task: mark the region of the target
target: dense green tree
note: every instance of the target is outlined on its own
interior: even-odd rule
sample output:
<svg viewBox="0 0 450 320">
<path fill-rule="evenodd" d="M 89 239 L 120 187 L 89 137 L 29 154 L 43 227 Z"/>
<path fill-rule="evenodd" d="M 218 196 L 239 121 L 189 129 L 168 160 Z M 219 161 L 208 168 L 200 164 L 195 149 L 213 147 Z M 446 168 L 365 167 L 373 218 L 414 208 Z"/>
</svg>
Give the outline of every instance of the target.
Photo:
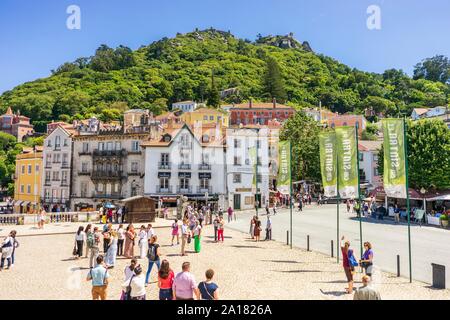
<svg viewBox="0 0 450 320">
<path fill-rule="evenodd" d="M 437 55 L 433 57 L 425 59 L 421 62 L 416 65 L 414 69 L 414 79 L 424 79 L 428 80 L 441 82 L 445 84 L 450 81 L 450 62 L 448 58 L 442 55 Z"/>
<path fill-rule="evenodd" d="M 276 60 L 272 57 L 268 57 L 266 63 L 266 69 L 263 78 L 263 86 L 264 94 L 272 99 L 275 98 L 281 102 L 286 102 L 287 96 L 284 86 L 280 68 Z"/>
<path fill-rule="evenodd" d="M 219 91 L 216 85 L 214 73 L 214 71 L 212 71 L 211 78 L 211 84 L 209 89 L 207 93 L 207 105 L 217 108 L 220 106 L 220 98 Z"/>
<path fill-rule="evenodd" d="M 368 122 L 366 125 L 366 128 L 363 130 L 361 138 L 363 140 L 370 140 L 374 141 L 378 139 L 377 135 L 379 130 L 378 126 L 376 124 Z"/>
<path fill-rule="evenodd" d="M 306 115 L 303 111 L 299 111 L 292 117 L 285 122 L 280 134 L 280 140 L 287 140 L 291 141 L 292 147 L 292 160 L 293 180 L 302 180 L 307 179 L 315 181 L 320 181 L 319 142 L 319 138 L 318 137 L 321 129 L 317 122 L 310 117 Z"/>
<path fill-rule="evenodd" d="M 2 132 L 0 132 L 0 150 L 7 150 L 14 146 L 17 141 L 17 139 L 13 136 L 9 134 Z"/>
</svg>

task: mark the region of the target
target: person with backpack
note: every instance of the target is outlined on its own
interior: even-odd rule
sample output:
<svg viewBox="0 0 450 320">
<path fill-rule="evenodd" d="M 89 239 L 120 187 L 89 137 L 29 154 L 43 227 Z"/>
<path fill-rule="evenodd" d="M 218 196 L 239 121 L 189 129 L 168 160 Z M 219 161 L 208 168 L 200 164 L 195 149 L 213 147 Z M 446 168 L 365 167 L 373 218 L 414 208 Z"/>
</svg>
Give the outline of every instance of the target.
<svg viewBox="0 0 450 320">
<path fill-rule="evenodd" d="M 96 259 L 96 266 L 90 270 L 87 276 L 86 281 L 92 281 L 92 300 L 107 300 L 107 291 L 109 274 L 108 274 L 107 270 L 103 264 L 103 256 L 99 255 Z"/>
<path fill-rule="evenodd" d="M 85 227 L 84 232 L 86 236 L 86 245 L 85 258 L 88 258 L 89 252 L 88 237 L 90 233 L 91 235 L 92 231 L 92 226 L 93 225 L 89 224 Z"/>
<path fill-rule="evenodd" d="M 122 286 L 126 291 L 125 296 L 125 300 L 146 300 L 145 280 L 142 271 L 142 267 L 139 265 L 134 268 L 134 275 L 131 276 L 130 280 L 125 282 Z"/>
<path fill-rule="evenodd" d="M 161 265 L 160 260 L 160 253 L 159 244 L 156 243 L 157 239 L 156 235 L 151 238 L 148 248 L 148 252 L 147 256 L 149 264 L 145 279 L 145 285 L 148 285 L 151 271 L 153 267 L 155 263 L 159 272 L 159 270 Z"/>
</svg>

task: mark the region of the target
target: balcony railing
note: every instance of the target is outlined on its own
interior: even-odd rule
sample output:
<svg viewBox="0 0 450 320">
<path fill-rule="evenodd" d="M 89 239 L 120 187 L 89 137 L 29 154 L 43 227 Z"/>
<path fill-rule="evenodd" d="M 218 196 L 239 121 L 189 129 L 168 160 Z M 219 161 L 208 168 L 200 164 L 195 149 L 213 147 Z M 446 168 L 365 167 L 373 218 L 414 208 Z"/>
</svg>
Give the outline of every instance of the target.
<svg viewBox="0 0 450 320">
<path fill-rule="evenodd" d="M 141 173 L 137 171 L 130 171 L 129 173 L 128 171 L 128 176 L 137 176 L 141 175 Z"/>
<path fill-rule="evenodd" d="M 89 171 L 80 171 L 79 170 L 78 175 L 89 175 L 92 173 Z"/>
<path fill-rule="evenodd" d="M 111 179 L 120 179 L 124 177 L 123 173 L 122 171 L 104 170 L 94 170 L 91 175 L 91 178 Z"/>
<path fill-rule="evenodd" d="M 51 180 L 45 180 L 44 185 L 45 186 L 51 186 Z"/>
<path fill-rule="evenodd" d="M 203 187 L 201 186 L 197 186 L 197 193 L 204 193 L 209 192 L 207 193 L 212 193 L 212 186 Z"/>
<path fill-rule="evenodd" d="M 93 198 L 104 199 L 122 199 L 122 195 L 120 194 L 110 194 L 98 193 L 94 192 L 92 195 Z"/>
<path fill-rule="evenodd" d="M 98 156 L 107 157 L 120 157 L 128 155 L 126 149 L 116 150 L 100 150 L 96 149 L 95 151 L 94 149 L 93 155 L 94 157 Z"/>
<path fill-rule="evenodd" d="M 170 170 L 171 168 L 171 164 L 172 166 L 171 162 L 158 162 L 158 169 L 161 170 Z"/>
<path fill-rule="evenodd" d="M 93 154 L 91 152 L 87 150 L 84 150 L 80 152 L 79 153 L 80 156 L 86 155 L 87 156 Z"/>
<path fill-rule="evenodd" d="M 48 196 L 50 197 L 44 197 L 42 200 L 43 203 L 50 204 L 65 204 L 69 202 L 69 198 L 59 197 L 54 197 Z"/>
<path fill-rule="evenodd" d="M 67 162 L 62 162 L 62 163 L 61 167 L 64 168 L 68 169 L 69 167 L 69 163 Z"/>
<path fill-rule="evenodd" d="M 183 163 L 179 164 L 178 168 L 181 170 L 190 170 L 191 168 L 191 164 L 188 164 Z"/>
<path fill-rule="evenodd" d="M 159 185 L 158 185 L 156 189 L 156 192 L 159 193 L 172 193 L 172 186 L 163 187 Z"/>
<path fill-rule="evenodd" d="M 200 169 L 198 170 L 211 170 L 211 164 L 201 163 L 203 164 L 199 164 L 198 168 Z"/>
<path fill-rule="evenodd" d="M 192 193 L 192 187 L 190 186 L 177 186 L 177 193 L 185 194 L 189 194 Z"/>
<path fill-rule="evenodd" d="M 61 186 L 64 187 L 70 186 L 69 185 L 67 180 L 62 180 L 61 182 Z"/>
</svg>

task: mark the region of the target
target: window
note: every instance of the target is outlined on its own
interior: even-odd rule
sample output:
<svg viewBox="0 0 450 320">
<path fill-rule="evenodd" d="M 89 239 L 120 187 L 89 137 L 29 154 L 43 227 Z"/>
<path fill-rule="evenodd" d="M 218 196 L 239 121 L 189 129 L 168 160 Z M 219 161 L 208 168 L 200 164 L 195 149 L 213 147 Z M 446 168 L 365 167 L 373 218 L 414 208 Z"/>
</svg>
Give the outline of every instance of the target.
<svg viewBox="0 0 450 320">
<path fill-rule="evenodd" d="M 161 164 L 164 165 L 168 165 L 169 163 L 169 154 L 167 153 L 162 153 L 161 156 Z"/>
<path fill-rule="evenodd" d="M 191 179 L 187 178 L 180 178 L 180 189 L 188 189 L 189 187 L 189 180 Z"/>
<path fill-rule="evenodd" d="M 64 139 L 64 146 L 67 147 L 68 145 L 68 139 Z"/>
<path fill-rule="evenodd" d="M 262 165 L 262 160 L 261 156 L 257 156 L 257 165 L 260 166 Z"/>
<path fill-rule="evenodd" d="M 51 173 L 50 171 L 46 171 L 45 174 L 45 181 L 48 182 L 50 181 L 51 177 Z"/>
<path fill-rule="evenodd" d="M 28 174 L 32 174 L 32 165 L 28 165 Z"/>
<path fill-rule="evenodd" d="M 260 140 L 256 140 L 256 145 L 257 149 L 260 149 L 261 147 L 261 141 Z"/>
<path fill-rule="evenodd" d="M 214 121 L 214 116 L 210 116 L 210 121 Z"/>
<path fill-rule="evenodd" d="M 364 154 L 361 152 L 359 152 L 359 161 L 364 161 Z"/>
<path fill-rule="evenodd" d="M 50 147 L 52 146 L 51 140 L 49 139 L 47 143 L 47 146 Z"/>
<path fill-rule="evenodd" d="M 160 178 L 160 188 L 163 189 L 168 189 L 169 187 L 169 178 L 165 177 L 161 177 L 163 178 Z"/>
<path fill-rule="evenodd" d="M 378 154 L 373 154 L 373 161 L 378 161 Z"/>
<path fill-rule="evenodd" d="M 263 175 L 259 174 L 257 176 L 257 183 L 262 183 L 262 176 Z"/>
<path fill-rule="evenodd" d="M 55 148 L 60 148 L 60 142 L 61 138 L 60 136 L 56 136 L 55 141 Z"/>
<path fill-rule="evenodd" d="M 134 152 L 138 152 L 139 150 L 139 141 L 132 141 L 132 151 Z"/>
<path fill-rule="evenodd" d="M 379 172 L 378 168 L 374 168 L 374 176 L 379 176 Z"/>
<path fill-rule="evenodd" d="M 237 156 L 234 156 L 234 165 L 237 166 L 241 165 L 241 158 Z"/>
<path fill-rule="evenodd" d="M 206 114 L 203 118 L 204 121 L 207 121 L 208 120 L 208 116 Z"/>
<path fill-rule="evenodd" d="M 24 174 L 25 174 L 25 165 L 22 165 L 21 169 L 21 173 Z"/>
<path fill-rule="evenodd" d="M 86 197 L 88 193 L 88 183 L 86 182 L 81 182 L 80 185 L 80 193 L 81 197 Z"/>
<path fill-rule="evenodd" d="M 108 151 L 112 151 L 113 149 L 113 142 L 107 142 L 107 149 Z"/>
<path fill-rule="evenodd" d="M 222 119 L 221 115 L 220 117 L 219 115 L 217 118 L 217 123 L 220 123 Z"/>
<path fill-rule="evenodd" d="M 36 173 L 39 173 L 40 168 L 39 165 L 36 165 L 35 168 Z"/>
<path fill-rule="evenodd" d="M 234 174 L 233 175 L 233 183 L 241 183 L 241 174 L 236 174 L 238 173 Z"/>
<path fill-rule="evenodd" d="M 209 154 L 207 153 L 202 153 L 202 163 L 205 164 L 209 164 Z"/>
<path fill-rule="evenodd" d="M 209 188 L 210 180 L 206 178 L 202 178 L 201 180 L 200 178 L 200 188 L 203 189 L 207 189 Z"/>
<path fill-rule="evenodd" d="M 21 185 L 20 188 L 20 192 L 23 193 L 24 193 L 24 185 Z"/>
<path fill-rule="evenodd" d="M 62 171 L 62 180 L 63 182 L 67 182 L 67 178 L 68 174 L 67 176 L 67 171 Z"/>
<path fill-rule="evenodd" d="M 54 171 L 53 174 L 53 181 L 59 181 L 59 171 Z"/>
<path fill-rule="evenodd" d="M 31 194 L 31 185 L 27 185 L 27 194 Z"/>
<path fill-rule="evenodd" d="M 240 148 L 241 144 L 240 142 L 242 142 L 238 139 L 234 139 L 234 148 Z"/>
<path fill-rule="evenodd" d="M 83 162 L 82 165 L 82 172 L 84 173 L 88 172 L 88 164 L 87 162 Z"/>
<path fill-rule="evenodd" d="M 103 183 L 102 185 L 101 183 L 97 185 L 97 191 L 99 192 L 103 192 Z"/>
<path fill-rule="evenodd" d="M 136 173 L 138 172 L 138 168 L 139 164 L 138 162 L 132 162 L 131 165 L 131 172 Z"/>
<path fill-rule="evenodd" d="M 52 159 L 51 154 L 47 154 L 46 157 L 46 165 L 49 166 L 51 165 L 51 157 Z"/>
<path fill-rule="evenodd" d="M 115 145 L 115 150 L 121 150 L 121 142 L 116 142 Z"/>
<path fill-rule="evenodd" d="M 67 153 L 63 153 L 62 158 L 62 163 L 66 165 L 68 164 L 68 155 Z"/>
<path fill-rule="evenodd" d="M 44 189 L 44 192 L 45 198 L 48 198 L 46 199 L 50 198 L 50 190 L 48 189 Z"/>
<path fill-rule="evenodd" d="M 86 153 L 89 152 L 89 143 L 87 142 L 83 142 L 82 149 L 82 151 Z"/>
<path fill-rule="evenodd" d="M 98 145 L 98 149 L 99 151 L 103 151 L 104 149 L 104 142 L 99 142 Z"/>
</svg>

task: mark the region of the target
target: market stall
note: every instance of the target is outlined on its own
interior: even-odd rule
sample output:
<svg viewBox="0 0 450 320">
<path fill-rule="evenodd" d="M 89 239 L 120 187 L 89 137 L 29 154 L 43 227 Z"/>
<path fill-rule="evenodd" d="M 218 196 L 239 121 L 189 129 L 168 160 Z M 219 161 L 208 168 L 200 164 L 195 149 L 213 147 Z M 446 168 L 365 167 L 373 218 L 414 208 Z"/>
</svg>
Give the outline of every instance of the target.
<svg viewBox="0 0 450 320">
<path fill-rule="evenodd" d="M 155 211 L 157 201 L 149 197 L 143 196 L 136 196 L 121 200 L 125 204 L 126 212 L 126 219 L 127 223 L 132 223 L 153 222 L 155 221 L 156 213 L 156 209 Z"/>
</svg>

